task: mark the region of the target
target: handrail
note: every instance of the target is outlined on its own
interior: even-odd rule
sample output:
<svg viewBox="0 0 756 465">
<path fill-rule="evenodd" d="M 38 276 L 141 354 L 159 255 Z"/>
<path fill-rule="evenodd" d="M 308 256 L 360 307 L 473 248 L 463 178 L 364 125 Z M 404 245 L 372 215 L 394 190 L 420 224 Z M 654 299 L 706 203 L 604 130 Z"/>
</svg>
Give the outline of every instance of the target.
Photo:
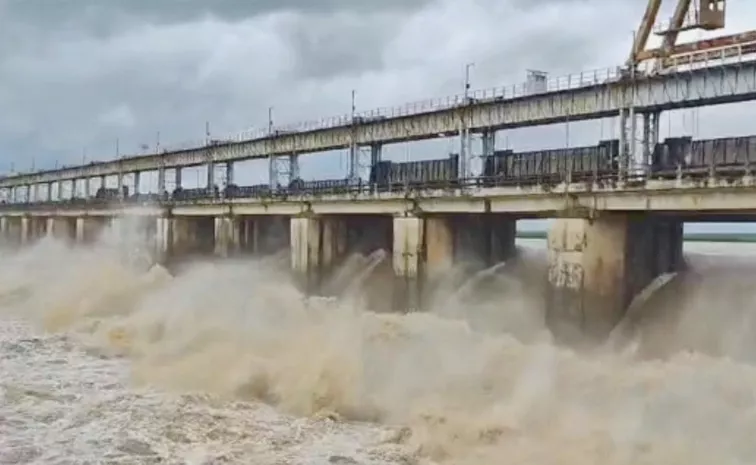
<svg viewBox="0 0 756 465">
<path fill-rule="evenodd" d="M 377 119 L 406 117 L 468 105 L 470 101 L 494 101 L 498 99 L 513 99 L 548 93 L 573 90 L 619 81 L 624 75 L 622 67 L 616 66 L 553 77 L 536 85 L 526 82 L 514 85 L 485 88 L 468 92 L 467 97 L 461 93 L 444 97 L 427 99 L 411 102 L 396 106 L 382 107 L 356 113 L 355 117 L 366 119 Z M 711 51 L 703 51 L 673 58 L 669 66 L 662 70 L 657 63 L 645 62 L 636 71 L 636 76 L 662 74 L 672 74 L 696 67 L 715 67 L 745 60 L 751 52 L 747 44 L 717 49 L 714 58 Z M 313 120 L 262 128 L 251 128 L 216 139 L 213 143 L 238 143 L 268 138 L 273 134 L 279 133 L 306 132 L 349 126 L 353 123 L 352 115 L 345 114 Z M 160 152 L 134 154 L 120 157 L 120 161 L 147 156 L 200 149 L 208 146 L 207 139 L 194 139 L 160 146 Z M 50 168 L 25 171 L 16 171 L 1 178 L 33 174 L 45 171 L 52 171 Z M 701 54 L 707 54 L 704 60 Z"/>
</svg>

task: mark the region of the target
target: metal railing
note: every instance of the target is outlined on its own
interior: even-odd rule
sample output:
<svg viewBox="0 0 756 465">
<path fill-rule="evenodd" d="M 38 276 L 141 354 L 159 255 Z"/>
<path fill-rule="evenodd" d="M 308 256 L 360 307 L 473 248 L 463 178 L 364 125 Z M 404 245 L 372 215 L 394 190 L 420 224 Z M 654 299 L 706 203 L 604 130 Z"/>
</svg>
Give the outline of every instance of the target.
<svg viewBox="0 0 756 465">
<path fill-rule="evenodd" d="M 620 66 L 616 66 L 549 78 L 539 85 L 539 89 L 534 89 L 531 83 L 524 82 L 513 85 L 492 87 L 444 97 L 420 100 L 396 106 L 384 107 L 356 113 L 353 117 L 365 121 L 405 117 L 455 108 L 473 103 L 518 98 L 548 93 L 573 90 L 616 82 L 629 74 Z M 663 69 L 659 67 L 657 62 L 644 62 L 636 71 L 636 78 L 661 74 L 673 74 L 695 69 L 708 68 L 755 60 L 756 56 L 752 56 L 751 44 L 744 44 L 720 49 L 695 52 L 682 56 L 671 58 L 671 64 Z M 352 114 L 342 115 L 263 128 L 252 128 L 212 140 L 212 144 L 232 144 L 268 138 L 277 134 L 306 132 L 350 126 L 354 123 Z M 195 139 L 160 146 L 159 153 L 142 153 L 119 157 L 123 160 L 168 153 L 200 149 L 208 146 L 207 139 Z M 31 174 L 50 170 L 15 171 L 2 177 Z"/>
<path fill-rule="evenodd" d="M 749 173 L 748 166 L 728 164 L 708 169 L 691 168 L 687 170 L 680 165 L 661 170 L 636 169 L 624 171 L 614 170 L 556 173 L 525 174 L 514 176 L 480 176 L 471 178 L 409 183 L 380 184 L 363 181 L 341 186 L 302 189 L 294 188 L 280 188 L 243 194 L 229 195 L 223 190 L 208 189 L 194 190 L 190 196 L 177 196 L 171 193 L 134 195 L 124 198 L 74 198 L 48 201 L 8 203 L 4 201 L 0 202 L 0 210 L 16 209 L 33 210 L 52 208 L 106 208 L 120 206 L 162 206 L 204 204 L 226 204 L 245 199 L 254 199 L 264 202 L 279 202 L 309 200 L 332 196 L 367 197 L 389 194 L 396 194 L 412 197 L 430 194 L 437 196 L 446 193 L 453 195 L 466 191 L 500 187 L 539 187 L 544 193 L 559 186 L 578 185 L 604 187 L 639 187 L 653 179 L 704 179 L 714 177 L 732 179 L 741 178 Z"/>
</svg>

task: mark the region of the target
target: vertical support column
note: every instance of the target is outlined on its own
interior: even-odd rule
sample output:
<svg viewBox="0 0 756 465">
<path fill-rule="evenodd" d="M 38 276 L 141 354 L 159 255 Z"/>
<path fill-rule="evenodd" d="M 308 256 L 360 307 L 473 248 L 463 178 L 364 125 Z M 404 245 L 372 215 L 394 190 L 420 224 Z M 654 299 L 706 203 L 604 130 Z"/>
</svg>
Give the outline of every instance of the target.
<svg viewBox="0 0 756 465">
<path fill-rule="evenodd" d="M 352 141 L 349 147 L 348 178 L 351 182 L 355 183 L 360 178 L 359 169 L 359 148 L 355 141 L 354 134 L 352 136 Z"/>
<path fill-rule="evenodd" d="M 76 217 L 75 234 L 76 242 L 81 244 L 88 243 L 92 243 L 98 239 L 104 223 L 104 219 L 96 217 Z"/>
<path fill-rule="evenodd" d="M 619 121 L 620 129 L 618 171 L 618 177 L 619 181 L 625 181 L 626 176 L 629 154 L 627 118 L 627 110 L 624 108 L 620 108 Z"/>
<path fill-rule="evenodd" d="M 371 167 L 373 167 L 382 160 L 382 144 L 375 143 L 370 146 L 371 163 Z"/>
<path fill-rule="evenodd" d="M 322 238 L 320 221 L 316 218 L 310 217 L 298 217 L 290 219 L 290 231 L 291 267 L 301 285 L 308 294 L 313 291 L 318 282 L 318 278 L 317 273 L 319 268 L 321 255 L 321 244 Z"/>
<path fill-rule="evenodd" d="M 413 216 L 395 217 L 393 221 L 393 266 L 396 279 L 395 283 L 394 302 L 395 307 L 403 308 L 409 310 L 416 310 L 420 308 L 420 279 L 423 250 L 424 224 L 423 219 Z"/>
<path fill-rule="evenodd" d="M 491 129 L 487 129 L 482 133 L 482 137 L 481 141 L 482 145 L 482 156 L 485 157 L 489 156 L 493 156 L 495 151 L 495 138 L 496 132 Z"/>
<path fill-rule="evenodd" d="M 345 221 L 341 218 L 336 216 L 320 217 L 307 216 L 291 218 L 290 228 L 291 254 L 291 263 L 292 269 L 304 290 L 309 293 L 320 291 L 328 276 L 341 257 L 346 253 L 347 243 L 347 229 Z"/>
<path fill-rule="evenodd" d="M 48 202 L 52 202 L 53 198 L 53 182 L 49 182 L 47 183 L 46 200 Z"/>
<path fill-rule="evenodd" d="M 226 185 L 228 186 L 234 184 L 235 184 L 235 177 L 234 162 L 230 161 L 229 160 L 226 164 Z"/>
<path fill-rule="evenodd" d="M 268 183 L 271 190 L 276 190 L 279 186 L 278 176 L 276 163 L 277 159 L 275 155 L 271 154 L 268 159 L 268 170 L 269 178 Z"/>
<path fill-rule="evenodd" d="M 293 152 L 289 157 L 289 181 L 300 178 L 299 159 L 299 155 Z"/>
<path fill-rule="evenodd" d="M 623 293 L 624 267 L 627 225 L 625 218 L 619 216 L 592 221 L 583 219 L 559 219 L 554 222 L 548 234 L 549 260 L 548 279 L 551 287 L 547 300 L 547 321 L 558 339 L 573 343 L 580 341 L 586 336 L 592 339 L 598 339 L 607 334 L 620 319 L 622 314 L 621 297 Z"/>
<path fill-rule="evenodd" d="M 133 173 L 134 183 L 134 195 L 138 195 L 140 193 L 141 181 L 141 174 L 138 170 Z"/>
<path fill-rule="evenodd" d="M 21 219 L 21 234 L 20 238 L 21 240 L 21 244 L 24 245 L 29 243 L 31 239 L 31 218 L 27 216 L 23 216 Z"/>
<path fill-rule="evenodd" d="M 81 244 L 85 242 L 86 230 L 85 232 L 86 226 L 85 219 L 82 217 L 77 217 L 76 220 L 76 225 L 75 238 L 76 242 Z"/>
<path fill-rule="evenodd" d="M 224 257 L 237 253 L 239 249 L 240 231 L 238 219 L 228 216 L 214 218 L 214 234 L 215 240 L 214 253 L 219 256 Z"/>
<path fill-rule="evenodd" d="M 123 200 L 125 196 L 123 195 L 125 194 L 124 190 L 123 173 L 119 172 L 116 177 L 116 184 L 119 191 L 119 198 Z"/>
<path fill-rule="evenodd" d="M 100 187 L 104 189 L 105 188 L 107 188 L 107 176 L 103 175 L 102 175 L 99 177 L 100 181 Z"/>
<path fill-rule="evenodd" d="M 650 169 L 651 155 L 653 148 L 651 144 L 651 115 L 648 113 L 643 113 L 642 117 L 643 119 L 643 128 L 642 141 L 643 151 L 643 167 L 645 172 L 648 173 Z"/>
<path fill-rule="evenodd" d="M 167 263 L 171 253 L 173 241 L 173 232 L 171 219 L 166 217 L 158 217 L 156 221 L 155 250 L 155 262 L 164 265 Z"/>
<path fill-rule="evenodd" d="M 208 193 L 212 193 L 214 189 L 215 183 L 215 165 L 214 161 L 210 160 L 207 164 L 207 173 L 206 186 Z"/>
<path fill-rule="evenodd" d="M 0 238 L 4 241 L 9 239 L 9 219 L 7 216 L 3 216 L 1 217 L 0 218 Z"/>
<path fill-rule="evenodd" d="M 678 270 L 682 267 L 682 226 L 678 220 L 635 214 L 608 214 L 596 219 L 562 219 L 555 221 L 549 233 L 549 290 L 547 302 L 547 319 L 556 337 L 567 342 L 593 342 L 603 339 L 620 320 L 632 299 L 660 274 Z"/>
<path fill-rule="evenodd" d="M 158 169 L 157 176 L 157 187 L 158 195 L 163 196 L 166 191 L 166 171 L 165 166 L 161 165 Z"/>
<path fill-rule="evenodd" d="M 176 169 L 175 167 L 175 181 L 174 179 L 175 184 L 175 188 L 181 188 L 182 186 L 182 169 L 181 167 L 177 167 Z"/>
<path fill-rule="evenodd" d="M 452 268 L 454 261 L 454 238 L 453 227 L 450 220 L 447 216 L 426 217 L 424 226 L 425 232 L 424 236 L 425 264 L 426 277 L 431 281 L 442 275 Z"/>
</svg>

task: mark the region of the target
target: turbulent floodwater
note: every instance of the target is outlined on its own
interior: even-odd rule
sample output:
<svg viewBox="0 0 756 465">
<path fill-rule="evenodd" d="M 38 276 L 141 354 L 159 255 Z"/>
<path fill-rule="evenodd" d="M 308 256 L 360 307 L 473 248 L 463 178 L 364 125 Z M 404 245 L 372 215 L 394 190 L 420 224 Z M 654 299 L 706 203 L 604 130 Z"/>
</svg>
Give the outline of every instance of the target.
<svg viewBox="0 0 756 465">
<path fill-rule="evenodd" d="M 174 279 L 158 267 L 146 273 L 122 265 L 122 254 L 106 243 L 88 251 L 72 251 L 55 242 L 45 241 L 20 253 L 0 252 L 0 464 L 159 463 L 322 464 L 603 464 L 752 464 L 756 462 L 756 324 L 754 314 L 756 246 L 698 244 L 687 255 L 691 270 L 661 290 L 637 316 L 631 338 L 613 352 L 577 353 L 553 346 L 539 311 L 544 257 L 538 243 L 524 243 L 521 260 L 479 280 L 441 295 L 432 313 L 401 315 L 362 312 L 360 300 L 304 302 L 275 260 L 196 264 Z"/>
</svg>

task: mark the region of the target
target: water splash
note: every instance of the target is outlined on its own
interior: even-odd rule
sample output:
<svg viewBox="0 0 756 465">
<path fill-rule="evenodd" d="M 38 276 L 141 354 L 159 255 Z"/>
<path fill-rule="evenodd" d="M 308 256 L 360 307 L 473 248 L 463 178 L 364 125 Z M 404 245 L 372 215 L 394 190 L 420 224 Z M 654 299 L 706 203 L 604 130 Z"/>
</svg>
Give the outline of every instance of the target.
<svg viewBox="0 0 756 465">
<path fill-rule="evenodd" d="M 50 240 L 4 258 L 0 263 L 1 312 L 37 321 L 47 330 L 69 334 L 78 346 L 105 357 L 128 357 L 131 382 L 142 389 L 153 387 L 178 393 L 207 393 L 220 402 L 263 401 L 288 414 L 332 421 L 357 431 L 364 422 L 400 427 L 393 436 L 380 439 L 402 450 L 385 462 L 420 459 L 446 463 L 464 464 L 509 463 L 568 464 L 653 464 L 754 463 L 756 451 L 751 438 L 756 431 L 756 370 L 751 364 L 756 339 L 749 336 L 756 326 L 750 312 L 755 294 L 748 278 L 751 263 L 743 260 L 736 272 L 725 271 L 734 264 L 707 257 L 693 257 L 697 272 L 671 281 L 663 292 L 677 291 L 675 301 L 664 300 L 634 327 L 640 344 L 635 356 L 581 354 L 553 346 L 543 335 L 542 319 L 534 303 L 541 284 L 532 283 L 533 268 L 546 266 L 541 253 L 528 253 L 526 262 L 486 272 L 451 292 L 456 295 L 455 310 L 442 317 L 435 311 L 405 315 L 375 314 L 358 307 L 353 300 L 306 300 L 296 289 L 276 259 L 193 264 L 174 277 L 157 266 L 147 273 L 123 266 L 121 258 L 105 247 L 73 251 Z M 383 260 L 379 255 L 359 263 L 365 274 L 351 273 L 355 286 Z"/>
</svg>

